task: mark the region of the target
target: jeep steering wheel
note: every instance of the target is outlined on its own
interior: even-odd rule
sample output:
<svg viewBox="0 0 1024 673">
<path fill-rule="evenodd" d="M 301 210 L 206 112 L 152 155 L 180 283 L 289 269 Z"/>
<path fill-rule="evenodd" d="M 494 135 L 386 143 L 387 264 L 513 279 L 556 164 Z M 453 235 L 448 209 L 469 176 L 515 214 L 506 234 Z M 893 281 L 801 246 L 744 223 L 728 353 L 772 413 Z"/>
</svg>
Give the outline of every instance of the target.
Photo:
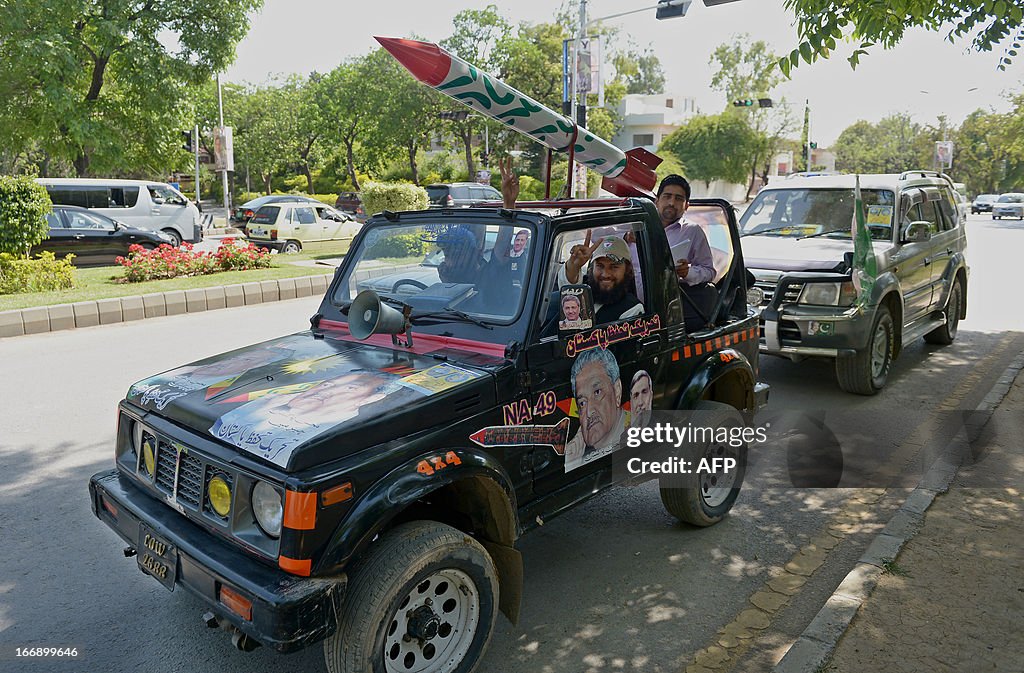
<svg viewBox="0 0 1024 673">
<path fill-rule="evenodd" d="M 406 285 L 412 285 L 418 289 L 423 290 L 427 289 L 427 285 L 419 281 L 412 279 L 402 279 L 396 282 L 395 282 L 392 288 L 392 292 L 397 292 L 399 287 Z"/>
</svg>

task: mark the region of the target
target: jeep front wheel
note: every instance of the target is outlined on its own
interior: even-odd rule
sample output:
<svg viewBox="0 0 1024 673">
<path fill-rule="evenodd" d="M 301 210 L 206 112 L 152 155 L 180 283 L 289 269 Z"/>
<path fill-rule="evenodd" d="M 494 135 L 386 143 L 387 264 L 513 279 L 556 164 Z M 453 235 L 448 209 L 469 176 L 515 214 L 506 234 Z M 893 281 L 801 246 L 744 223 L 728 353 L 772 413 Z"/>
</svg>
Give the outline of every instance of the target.
<svg viewBox="0 0 1024 673">
<path fill-rule="evenodd" d="M 325 660 L 329 673 L 468 673 L 474 670 L 490 639 L 497 613 L 498 584 L 495 566 L 484 548 L 474 539 L 453 527 L 430 521 L 415 521 L 396 526 L 374 543 L 349 578 L 349 587 L 335 633 L 324 642 Z"/>
<path fill-rule="evenodd" d="M 695 526 L 705 527 L 720 522 L 730 510 L 738 497 L 744 476 L 747 448 L 745 444 L 734 446 L 728 441 L 717 441 L 735 435 L 730 429 L 744 426 L 743 419 L 735 408 L 726 404 L 710 401 L 699 401 L 696 406 L 692 424 L 698 428 L 727 429 L 726 433 L 715 432 L 715 437 L 697 450 L 692 457 L 692 469 L 697 470 L 702 459 L 707 459 L 710 465 L 715 465 L 715 459 L 735 459 L 735 470 L 704 472 L 683 476 L 684 481 L 696 476 L 696 487 L 675 486 L 679 479 L 676 475 L 662 478 L 659 482 L 660 497 L 667 512 L 677 519 Z"/>
<path fill-rule="evenodd" d="M 883 388 L 890 370 L 895 349 L 895 328 L 889 309 L 885 306 L 879 306 L 867 348 L 862 350 L 851 356 L 841 356 L 836 359 L 835 368 L 840 387 L 847 392 L 865 395 L 874 395 Z"/>
</svg>

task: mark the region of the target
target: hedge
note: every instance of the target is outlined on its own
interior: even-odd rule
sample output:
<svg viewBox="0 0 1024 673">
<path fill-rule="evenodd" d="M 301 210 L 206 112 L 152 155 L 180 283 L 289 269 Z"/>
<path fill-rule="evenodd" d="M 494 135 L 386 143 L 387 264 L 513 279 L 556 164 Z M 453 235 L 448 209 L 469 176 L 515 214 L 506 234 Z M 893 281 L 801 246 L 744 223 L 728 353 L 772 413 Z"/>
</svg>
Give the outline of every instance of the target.
<svg viewBox="0 0 1024 673">
<path fill-rule="evenodd" d="M 9 294 L 67 289 L 74 287 L 74 268 L 72 264 L 73 253 L 57 260 L 52 252 L 44 251 L 35 259 L 20 259 L 8 253 L 0 253 L 0 294 Z"/>
<path fill-rule="evenodd" d="M 29 176 L 0 176 L 0 252 L 8 253 L 23 258 L 27 258 L 30 248 L 48 238 L 48 225 L 45 215 L 53 210 L 51 200 L 45 188 Z"/>
<path fill-rule="evenodd" d="M 362 187 L 361 196 L 365 213 L 372 214 L 387 211 L 421 210 L 427 208 L 429 204 L 428 194 L 424 188 L 410 183 L 387 183 L 369 182 Z"/>
</svg>

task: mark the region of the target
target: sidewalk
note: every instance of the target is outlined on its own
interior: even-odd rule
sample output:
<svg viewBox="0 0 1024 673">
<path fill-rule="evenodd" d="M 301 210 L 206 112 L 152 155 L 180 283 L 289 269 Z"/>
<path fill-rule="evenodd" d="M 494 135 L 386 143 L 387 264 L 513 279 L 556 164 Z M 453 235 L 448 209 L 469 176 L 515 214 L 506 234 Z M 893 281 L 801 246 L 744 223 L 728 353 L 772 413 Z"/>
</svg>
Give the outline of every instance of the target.
<svg viewBox="0 0 1024 673">
<path fill-rule="evenodd" d="M 846 630 L 830 658 L 805 670 L 823 673 L 952 673 L 990 671 L 1002 673 L 1024 672 L 1024 449 L 1024 372 L 1018 373 L 1005 398 L 999 403 L 973 448 L 986 451 L 976 463 L 962 466 L 945 492 L 934 499 L 917 534 L 905 543 L 896 558 L 884 564 L 878 582 Z"/>
</svg>

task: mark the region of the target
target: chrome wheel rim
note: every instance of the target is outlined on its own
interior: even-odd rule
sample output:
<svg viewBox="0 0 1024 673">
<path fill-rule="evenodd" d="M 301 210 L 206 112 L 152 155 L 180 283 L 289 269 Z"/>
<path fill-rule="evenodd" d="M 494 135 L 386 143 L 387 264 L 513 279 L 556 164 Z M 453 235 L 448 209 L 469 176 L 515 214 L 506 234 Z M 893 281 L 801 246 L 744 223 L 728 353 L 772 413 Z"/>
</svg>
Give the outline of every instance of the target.
<svg viewBox="0 0 1024 673">
<path fill-rule="evenodd" d="M 737 460 L 737 468 L 724 474 L 703 472 L 700 476 L 700 494 L 705 505 L 709 508 L 714 508 L 722 505 L 727 499 L 736 481 L 739 465 L 737 452 L 725 444 L 714 441 L 705 453 L 705 458 L 713 465 L 712 460 L 716 458 L 732 458 Z"/>
<path fill-rule="evenodd" d="M 434 573 L 417 584 L 404 599 L 386 628 L 383 656 L 387 673 L 444 673 L 454 670 L 465 658 L 474 640 L 480 621 L 480 596 L 476 585 L 467 574 L 458 569 L 448 568 Z"/>
<path fill-rule="evenodd" d="M 880 321 L 873 336 L 871 365 L 873 378 L 878 378 L 883 374 L 888 356 L 889 344 L 888 331 L 885 325 Z"/>
</svg>

